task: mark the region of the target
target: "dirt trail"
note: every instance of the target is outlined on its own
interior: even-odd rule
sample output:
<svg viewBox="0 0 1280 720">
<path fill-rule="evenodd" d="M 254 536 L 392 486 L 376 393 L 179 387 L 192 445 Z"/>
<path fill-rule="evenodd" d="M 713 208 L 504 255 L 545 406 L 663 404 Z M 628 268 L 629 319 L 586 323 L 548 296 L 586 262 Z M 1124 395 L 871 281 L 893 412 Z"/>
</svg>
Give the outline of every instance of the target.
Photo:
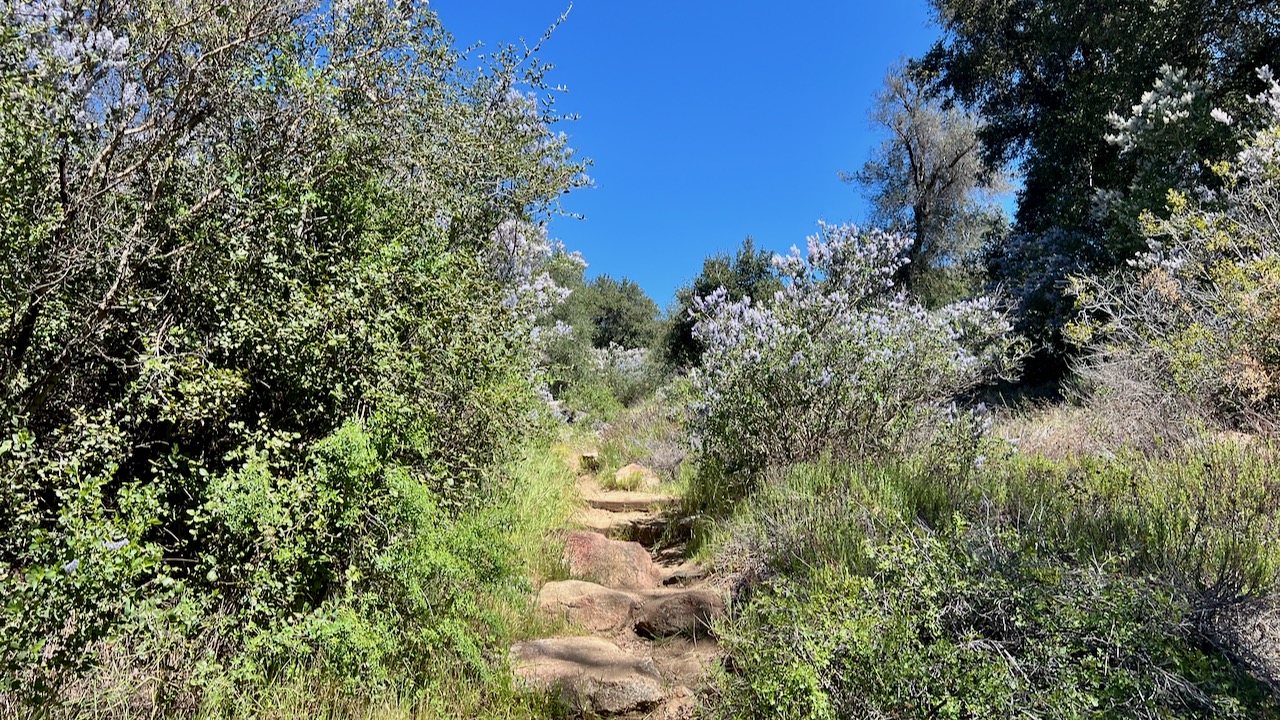
<svg viewBox="0 0 1280 720">
<path fill-rule="evenodd" d="M 587 634 L 539 639 L 515 644 L 511 650 L 518 679 L 530 686 L 557 690 L 565 702 L 582 716 L 662 719 L 693 718 L 697 694 L 711 665 L 722 655 L 709 627 L 724 611 L 723 593 L 706 582 L 699 567 L 682 562 L 682 545 L 659 546 L 672 520 L 665 510 L 673 506 L 674 498 L 654 493 L 603 489 L 592 474 L 584 471 L 579 474 L 578 487 L 585 505 L 573 518 L 579 528 L 567 531 L 565 561 L 571 579 L 547 583 L 539 592 L 539 606 L 546 612 L 556 614 Z"/>
</svg>

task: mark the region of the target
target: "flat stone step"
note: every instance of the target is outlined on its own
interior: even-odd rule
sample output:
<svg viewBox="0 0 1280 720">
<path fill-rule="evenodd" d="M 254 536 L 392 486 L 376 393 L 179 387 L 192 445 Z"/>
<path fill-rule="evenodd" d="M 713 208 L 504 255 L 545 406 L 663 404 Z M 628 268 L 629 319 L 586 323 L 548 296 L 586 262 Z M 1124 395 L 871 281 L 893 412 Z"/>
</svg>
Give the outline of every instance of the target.
<svg viewBox="0 0 1280 720">
<path fill-rule="evenodd" d="M 558 691 L 562 700 L 581 714 L 592 713 L 614 715 L 643 711 L 653 708 L 666 699 L 662 678 L 653 660 L 649 657 L 628 654 L 612 642 L 599 637 L 564 637 L 535 640 L 516 644 L 510 649 L 517 678 L 528 686 L 540 689 Z"/>
<path fill-rule="evenodd" d="M 570 623 L 597 633 L 619 633 L 633 630 L 642 637 L 651 638 L 683 637 L 697 640 L 711 637 L 713 623 L 725 613 L 725 603 L 720 593 L 707 587 L 663 587 L 637 590 L 615 589 L 584 581 L 569 580 L 546 583 L 539 593 L 539 606 L 546 612 L 563 618 Z"/>
<path fill-rule="evenodd" d="M 651 656 L 660 674 L 668 686 L 698 687 L 704 685 L 707 675 L 715 664 L 722 658 L 724 653 L 714 640 L 675 638 L 650 645 Z"/>
<path fill-rule="evenodd" d="M 577 511 L 572 518 L 573 522 L 591 531 L 597 532 L 613 539 L 637 542 L 646 546 L 652 546 L 660 540 L 667 528 L 667 522 L 651 513 L 634 511 L 613 512 L 596 508 L 588 507 Z"/>
<path fill-rule="evenodd" d="M 631 593 L 612 589 L 593 583 L 577 580 L 548 582 L 540 589 L 538 598 L 539 606 L 544 612 L 562 618 L 572 624 L 597 633 L 614 633 L 632 629 L 643 602 Z"/>
<path fill-rule="evenodd" d="M 687 561 L 674 566 L 659 565 L 659 570 L 662 585 L 685 585 L 705 579 L 707 575 L 706 569 L 700 565 Z"/>
<path fill-rule="evenodd" d="M 613 512 L 652 512 L 671 502 L 673 498 L 669 496 L 641 492 L 621 491 L 607 491 L 589 495 L 583 498 L 593 508 Z"/>
</svg>

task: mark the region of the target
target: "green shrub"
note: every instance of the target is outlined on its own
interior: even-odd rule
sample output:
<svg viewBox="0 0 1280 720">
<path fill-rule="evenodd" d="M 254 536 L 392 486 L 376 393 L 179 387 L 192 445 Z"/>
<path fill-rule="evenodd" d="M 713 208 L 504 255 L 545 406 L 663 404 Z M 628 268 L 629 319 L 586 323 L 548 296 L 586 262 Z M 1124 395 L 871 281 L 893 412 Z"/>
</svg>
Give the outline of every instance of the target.
<svg viewBox="0 0 1280 720">
<path fill-rule="evenodd" d="M 1224 189 L 1210 199 L 1193 200 L 1189 193 L 1169 191 L 1167 220 L 1145 212 L 1141 225 L 1148 247 L 1130 261 L 1130 269 L 1102 279 L 1076 279 L 1074 288 L 1081 315 L 1068 329 L 1070 338 L 1088 351 L 1081 371 L 1103 393 L 1132 395 L 1134 385 L 1167 404 L 1179 404 L 1239 428 L 1273 430 L 1280 422 L 1280 312 L 1280 255 L 1275 220 L 1280 207 L 1280 85 L 1267 69 L 1258 72 L 1267 89 L 1255 99 L 1267 116 L 1261 128 L 1246 138 L 1234 160 L 1212 166 Z"/>
<path fill-rule="evenodd" d="M 990 440 L 975 444 L 961 436 L 911 457 L 850 464 L 830 461 L 775 470 L 729 517 L 712 527 L 706 553 L 718 574 L 736 580 L 738 613 L 719 628 L 734 671 L 719 678 L 723 717 L 938 717 L 1008 716 L 1020 709 L 1056 717 L 1258 717 L 1280 711 L 1273 696 L 1232 661 L 1238 648 L 1218 646 L 1210 618 L 1249 599 L 1272 597 L 1278 588 L 1280 503 L 1270 448 L 1207 444 L 1163 459 L 1132 454 L 1058 462 L 1012 455 Z"/>
<path fill-rule="evenodd" d="M 576 384 L 569 387 L 561 397 L 565 408 L 578 415 L 585 415 L 587 419 L 608 422 L 625 408 L 609 386 L 602 382 L 594 381 Z"/>
<path fill-rule="evenodd" d="M 534 580 L 555 579 L 562 550 L 551 531 L 563 527 L 573 509 L 573 479 L 566 466 L 547 449 L 527 449 L 495 479 L 491 504 L 459 514 L 444 510 L 437 494 L 405 472 L 389 472 L 378 499 L 368 498 L 379 520 L 354 536 L 356 547 L 340 579 L 341 587 L 311 612 L 285 617 L 266 613 L 246 640 L 246 650 L 216 674 L 203 701 L 206 715 L 236 717 L 292 687 L 320 683 L 338 705 L 390 701 L 409 712 L 432 708 L 443 714 L 459 713 L 468 701 L 479 712 L 484 693 L 508 694 L 511 703 L 522 703 L 511 684 L 503 653 L 511 641 L 548 630 L 529 599 Z M 356 457 L 363 439 L 353 431 L 346 441 L 356 443 Z M 227 617 L 228 624 L 243 628 L 244 620 Z M 302 707 L 302 716 L 316 708 Z"/>
<path fill-rule="evenodd" d="M 550 110 L 540 62 L 510 47 L 498 49 L 483 68 L 464 63 L 426 4 L 257 4 L 236 0 L 205 10 L 180 4 L 120 5 L 66 1 L 0 6 L 0 408 L 7 419 L 0 449 L 0 702 L 47 708 L 104 703 L 112 682 L 155 704 L 144 713 L 186 710 L 201 701 L 242 715 L 248 698 L 289 673 L 324 668 L 356 692 L 424 694 L 443 670 L 486 687 L 497 676 L 492 656 L 507 614 L 526 605 L 525 566 L 493 514 L 510 505 L 501 469 L 546 428 L 534 328 L 561 291 L 546 274 L 555 253 L 536 223 L 553 213 L 560 194 L 586 181 Z"/>
<path fill-rule="evenodd" d="M 692 375 L 696 394 L 689 428 L 710 460 L 745 482 L 771 466 L 815 460 L 825 454 L 852 460 L 897 452 L 923 437 L 931 426 L 951 420 L 948 406 L 961 394 L 998 375 L 1012 371 L 1019 344 L 1009 333 L 1009 324 L 994 298 L 981 298 L 930 311 L 895 292 L 892 278 L 905 262 L 903 251 L 910 240 L 898 235 L 823 225 L 820 234 L 810 238 L 806 254 L 795 248 L 792 255 L 774 261 L 787 285 L 769 304 L 757 307 L 749 297 L 735 302 L 723 288 L 699 300 L 695 337 L 705 345 L 701 365 Z"/>
<path fill-rule="evenodd" d="M 1077 566 L 1036 551 L 1034 542 L 1013 531 L 993 535 L 960 529 L 942 536 L 902 529 L 868 551 L 864 568 L 815 568 L 801 581 L 783 578 L 758 589 L 746 606 L 720 628 L 722 641 L 732 657 L 734 672 L 720 676 L 718 718 L 1013 717 L 1021 713 L 1056 718 L 1113 717 L 1254 718 L 1280 711 L 1267 690 L 1197 643 L 1185 628 L 1186 600 L 1159 583 L 1123 575 L 1112 562 Z"/>
</svg>

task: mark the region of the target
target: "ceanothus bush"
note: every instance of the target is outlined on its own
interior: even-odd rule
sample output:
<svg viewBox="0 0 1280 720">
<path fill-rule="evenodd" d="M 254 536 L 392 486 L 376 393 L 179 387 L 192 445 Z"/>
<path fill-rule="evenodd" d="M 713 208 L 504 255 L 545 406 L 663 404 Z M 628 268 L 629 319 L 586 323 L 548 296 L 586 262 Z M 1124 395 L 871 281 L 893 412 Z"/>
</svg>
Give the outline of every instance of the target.
<svg viewBox="0 0 1280 720">
<path fill-rule="evenodd" d="M 509 220 L 502 223 L 490 234 L 489 241 L 480 254 L 481 263 L 505 289 L 504 303 L 522 322 L 531 327 L 567 298 L 571 290 L 560 285 L 553 278 L 549 266 L 554 263 L 566 263 L 586 267 L 579 252 L 566 252 L 561 241 L 549 239 L 545 225 L 516 220 Z M 557 325 L 551 329 L 560 334 L 566 330 Z M 532 328 L 546 332 L 545 328 Z"/>
<path fill-rule="evenodd" d="M 1251 99 L 1260 119 L 1255 130 L 1247 117 L 1238 119 L 1246 127 L 1240 149 L 1232 161 L 1214 164 L 1223 190 L 1200 197 L 1171 190 L 1168 195 L 1168 220 L 1146 212 L 1142 221 L 1147 247 L 1129 260 L 1127 270 L 1102 278 L 1074 278 L 1073 289 L 1080 315 L 1068 329 L 1070 338 L 1086 350 L 1081 372 L 1101 390 L 1122 396 L 1138 390 L 1185 417 L 1190 409 L 1247 429 L 1273 429 L 1280 425 L 1280 284 L 1280 107 L 1280 84 L 1268 68 L 1257 71 L 1265 90 Z M 1233 126 L 1238 120 L 1217 109 L 1212 115 L 1219 122 Z"/>
<path fill-rule="evenodd" d="M 1019 344 L 1012 334 L 1009 321 L 996 300 L 986 296 L 930 311 L 898 292 L 893 282 L 908 240 L 901 235 L 822 224 L 803 254 L 798 248 L 774 261 L 786 284 L 767 305 L 747 299 L 731 302 L 723 289 L 696 300 L 695 336 L 707 347 L 703 365 L 693 376 L 697 398 L 692 415 L 693 430 L 707 455 L 731 471 L 756 471 L 768 466 L 812 459 L 826 453 L 844 457 L 861 457 L 897 448 L 927 421 L 943 418 L 952 399 L 987 379 L 1012 371 Z"/>
</svg>

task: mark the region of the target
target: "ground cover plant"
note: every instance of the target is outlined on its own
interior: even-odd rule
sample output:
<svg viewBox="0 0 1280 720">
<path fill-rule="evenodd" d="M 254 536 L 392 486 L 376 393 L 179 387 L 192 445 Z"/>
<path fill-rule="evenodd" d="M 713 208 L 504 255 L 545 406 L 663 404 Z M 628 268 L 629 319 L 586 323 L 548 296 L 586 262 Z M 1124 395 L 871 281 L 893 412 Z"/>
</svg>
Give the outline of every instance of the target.
<svg viewBox="0 0 1280 720">
<path fill-rule="evenodd" d="M 721 678 L 716 717 L 947 717 L 1008 716 L 1023 712 L 1046 717 L 1263 717 L 1279 711 L 1272 689 L 1245 663 L 1246 648 L 1223 646 L 1209 621 L 1217 611 L 1248 598 L 1268 597 L 1276 591 L 1280 497 L 1270 477 L 1271 464 L 1250 450 L 1225 444 L 1158 461 L 1138 455 L 1067 463 L 1013 456 L 984 458 L 980 466 L 937 462 L 940 457 L 792 466 L 779 472 L 727 520 L 711 543 L 720 571 L 743 588 L 736 616 L 719 628 L 734 663 Z"/>
</svg>

